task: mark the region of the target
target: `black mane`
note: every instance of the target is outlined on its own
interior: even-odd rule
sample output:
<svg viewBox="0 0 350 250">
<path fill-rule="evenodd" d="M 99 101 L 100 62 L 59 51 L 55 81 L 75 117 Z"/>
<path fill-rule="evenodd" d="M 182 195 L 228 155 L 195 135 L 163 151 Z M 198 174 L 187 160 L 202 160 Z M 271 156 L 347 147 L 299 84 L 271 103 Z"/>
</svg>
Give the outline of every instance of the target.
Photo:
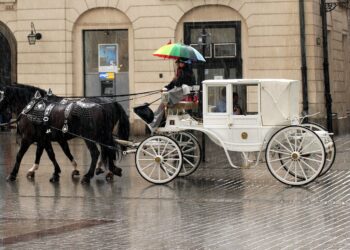
<svg viewBox="0 0 350 250">
<path fill-rule="evenodd" d="M 46 91 L 42 89 L 35 87 L 27 85 L 21 84 L 12 84 L 5 87 L 4 88 L 4 99 L 0 104 L 0 110 L 4 110 L 8 108 L 13 112 L 17 114 L 19 114 L 24 108 L 31 100 L 34 96 L 37 91 L 43 96 L 46 94 Z"/>
</svg>

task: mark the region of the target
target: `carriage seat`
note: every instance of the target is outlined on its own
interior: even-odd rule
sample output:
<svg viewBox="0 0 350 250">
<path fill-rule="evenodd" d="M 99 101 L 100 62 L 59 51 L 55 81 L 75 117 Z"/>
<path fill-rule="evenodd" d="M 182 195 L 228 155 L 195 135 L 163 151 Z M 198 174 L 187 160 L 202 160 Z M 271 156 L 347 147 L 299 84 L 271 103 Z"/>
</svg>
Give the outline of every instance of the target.
<svg viewBox="0 0 350 250">
<path fill-rule="evenodd" d="M 171 109 L 173 109 L 181 111 L 184 110 L 192 110 L 197 108 L 198 106 L 198 102 L 188 101 L 181 101 L 177 103 L 168 107 Z"/>
</svg>

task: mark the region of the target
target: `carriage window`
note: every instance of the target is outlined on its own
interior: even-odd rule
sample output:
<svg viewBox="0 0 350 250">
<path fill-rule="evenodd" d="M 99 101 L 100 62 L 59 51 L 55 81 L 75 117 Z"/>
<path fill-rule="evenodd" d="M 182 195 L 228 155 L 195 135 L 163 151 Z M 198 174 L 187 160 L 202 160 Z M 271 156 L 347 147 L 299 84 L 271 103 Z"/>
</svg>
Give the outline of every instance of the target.
<svg viewBox="0 0 350 250">
<path fill-rule="evenodd" d="M 208 113 L 226 113 L 226 87 L 224 86 L 217 86 L 213 87 L 208 87 Z"/>
<path fill-rule="evenodd" d="M 254 115 L 258 114 L 258 85 L 254 84 L 250 85 L 233 85 L 232 88 L 233 114 L 236 115 Z"/>
</svg>

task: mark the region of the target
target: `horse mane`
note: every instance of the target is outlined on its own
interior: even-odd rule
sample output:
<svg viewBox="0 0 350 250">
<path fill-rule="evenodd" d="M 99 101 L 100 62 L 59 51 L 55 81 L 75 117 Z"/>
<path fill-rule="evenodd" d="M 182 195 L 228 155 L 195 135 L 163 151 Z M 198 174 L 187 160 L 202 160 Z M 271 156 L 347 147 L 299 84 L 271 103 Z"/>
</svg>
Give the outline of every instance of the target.
<svg viewBox="0 0 350 250">
<path fill-rule="evenodd" d="M 4 89 L 4 95 L 5 97 L 2 105 L 4 105 L 11 109 L 13 113 L 14 112 L 18 114 L 23 110 L 25 106 L 29 103 L 34 96 L 38 90 L 43 97 L 47 93 L 44 90 L 39 88 L 27 85 L 21 84 L 19 85 L 15 84 L 10 84 L 12 85 L 7 85 Z"/>
<path fill-rule="evenodd" d="M 36 91 L 39 91 L 42 96 L 46 95 L 47 91 L 38 87 L 37 87 L 30 85 L 19 83 L 15 83 L 11 84 L 11 86 L 21 88 L 26 89 L 31 92 L 35 94 Z"/>
</svg>

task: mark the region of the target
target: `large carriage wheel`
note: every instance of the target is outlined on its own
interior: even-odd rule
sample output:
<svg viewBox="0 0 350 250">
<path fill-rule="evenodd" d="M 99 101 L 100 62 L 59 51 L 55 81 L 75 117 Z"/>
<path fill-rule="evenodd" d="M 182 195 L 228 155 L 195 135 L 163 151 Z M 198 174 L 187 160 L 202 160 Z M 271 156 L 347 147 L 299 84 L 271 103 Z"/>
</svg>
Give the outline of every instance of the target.
<svg viewBox="0 0 350 250">
<path fill-rule="evenodd" d="M 146 139 L 141 143 L 137 149 L 135 157 L 136 166 L 138 171 L 143 178 L 152 183 L 157 184 L 164 184 L 174 179 L 179 173 L 182 167 L 183 160 L 182 159 L 182 153 L 180 148 L 176 142 L 172 139 L 165 136 L 158 135 L 156 136 L 152 136 Z"/>
<path fill-rule="evenodd" d="M 181 131 L 179 132 L 170 134 L 171 138 L 173 138 L 177 142 L 180 147 L 183 154 L 183 165 L 181 170 L 179 174 L 179 176 L 187 176 L 193 173 L 198 167 L 200 165 L 202 153 L 200 145 L 197 139 L 192 134 L 188 132 Z"/>
<path fill-rule="evenodd" d="M 326 138 L 326 143 L 331 142 L 332 142 L 332 147 L 331 147 L 327 150 L 326 148 L 326 162 L 324 167 L 320 175 L 321 176 L 328 172 L 332 166 L 335 160 L 336 152 L 336 148 L 335 143 L 333 139 L 329 134 Z M 307 128 L 315 132 L 316 131 L 327 131 L 325 128 L 317 124 L 313 123 L 304 123 L 306 124 L 302 124 L 302 126 Z"/>
<path fill-rule="evenodd" d="M 272 175 L 281 182 L 289 185 L 298 186 L 307 184 L 313 181 L 322 171 L 326 161 L 326 154 L 324 146 L 321 140 L 316 133 L 304 127 L 298 126 L 290 126 L 279 130 L 273 135 L 267 145 L 265 155 L 268 168 Z"/>
</svg>

